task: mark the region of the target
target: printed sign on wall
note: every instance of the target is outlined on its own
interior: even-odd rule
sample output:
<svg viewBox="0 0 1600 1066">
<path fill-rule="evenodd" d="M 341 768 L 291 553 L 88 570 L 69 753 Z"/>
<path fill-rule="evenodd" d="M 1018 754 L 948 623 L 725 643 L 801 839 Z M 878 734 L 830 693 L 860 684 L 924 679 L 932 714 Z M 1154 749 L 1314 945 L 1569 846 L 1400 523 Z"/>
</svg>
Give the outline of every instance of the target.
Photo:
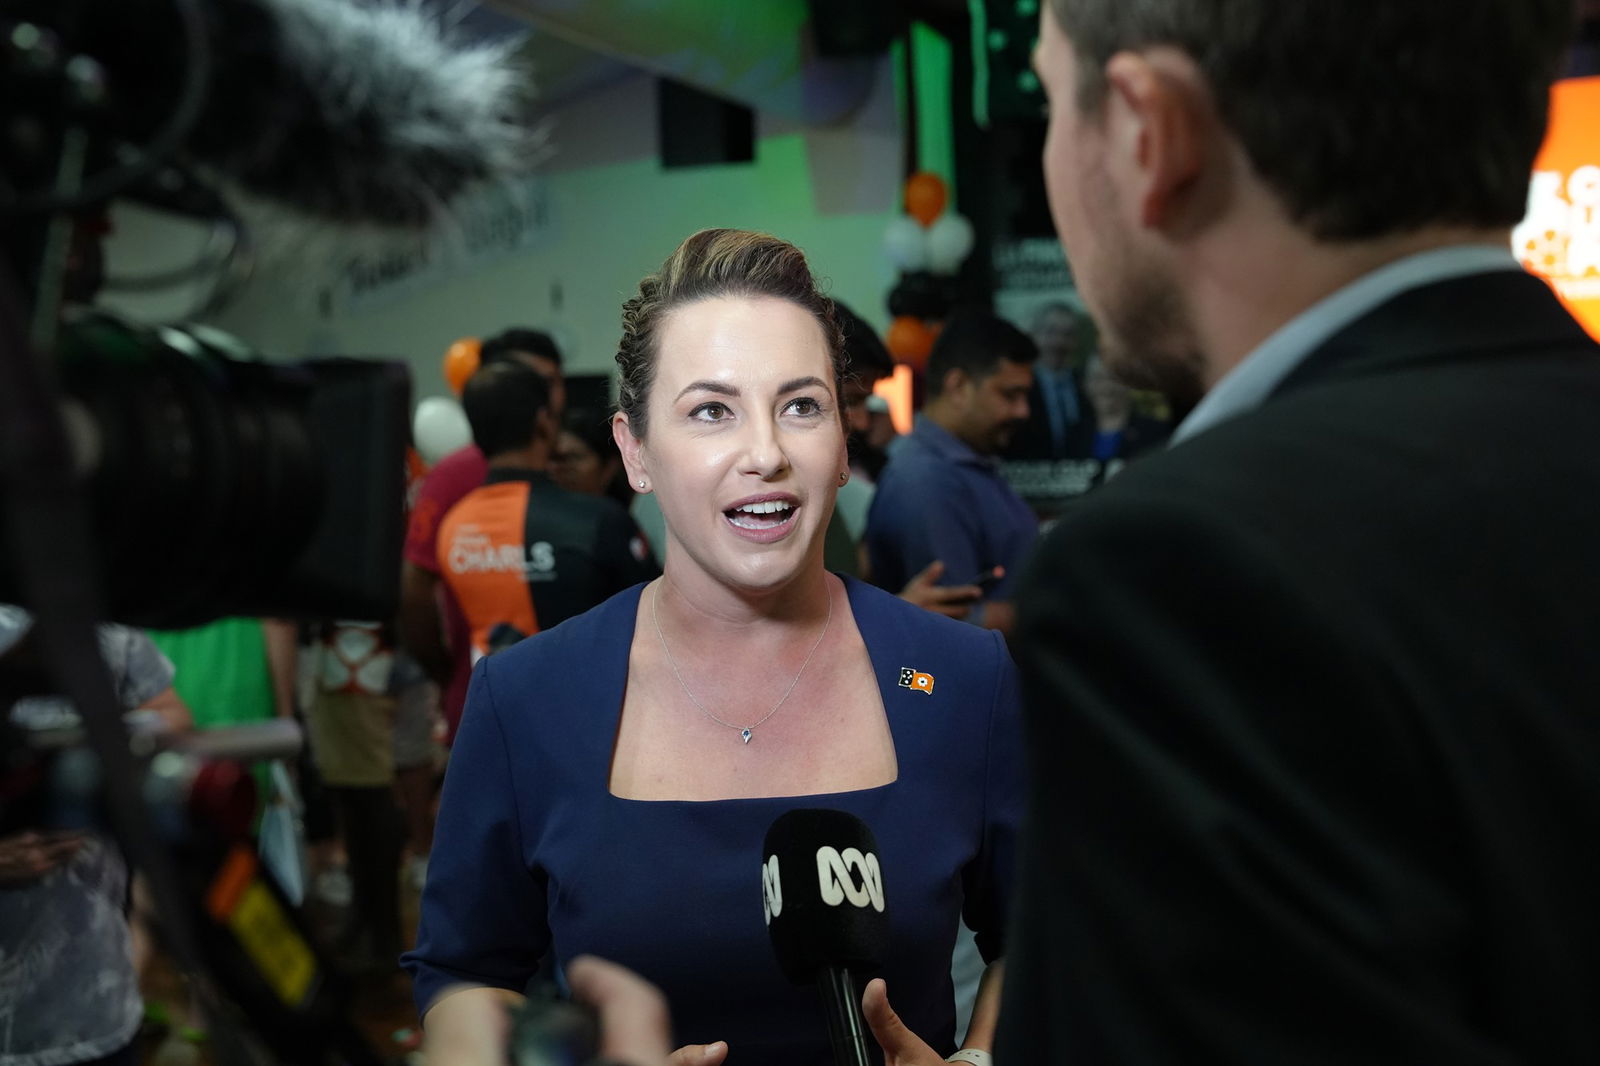
<svg viewBox="0 0 1600 1066">
<path fill-rule="evenodd" d="M 514 255 L 531 252 L 550 243 L 554 234 L 549 192 L 543 177 L 534 177 L 519 182 L 487 186 L 466 195 L 444 212 L 432 231 L 412 239 L 385 243 L 381 251 L 356 253 L 343 262 L 329 294 L 332 306 L 343 312 L 364 311 L 391 303 L 434 285 Z"/>
</svg>

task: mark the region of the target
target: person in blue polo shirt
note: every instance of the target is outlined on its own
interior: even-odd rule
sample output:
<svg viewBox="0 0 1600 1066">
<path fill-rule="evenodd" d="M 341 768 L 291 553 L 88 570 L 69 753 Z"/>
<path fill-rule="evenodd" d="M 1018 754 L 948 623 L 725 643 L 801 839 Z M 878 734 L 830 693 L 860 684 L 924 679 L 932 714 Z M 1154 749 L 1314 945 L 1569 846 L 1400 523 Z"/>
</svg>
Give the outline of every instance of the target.
<svg viewBox="0 0 1600 1066">
<path fill-rule="evenodd" d="M 872 581 L 894 591 L 935 563 L 941 564 L 940 585 L 986 584 L 986 593 L 967 611 L 966 620 L 1008 634 L 1012 625 L 1011 589 L 1016 571 L 1036 538 L 1038 522 L 1029 507 L 1000 476 L 995 458 L 1029 414 L 1028 398 L 1037 348 L 1025 333 L 988 311 L 962 309 L 951 316 L 934 345 L 926 370 L 927 399 L 911 433 L 894 452 L 880 479 L 868 517 L 865 537 Z M 998 568 L 999 579 L 991 585 L 979 580 Z"/>
</svg>

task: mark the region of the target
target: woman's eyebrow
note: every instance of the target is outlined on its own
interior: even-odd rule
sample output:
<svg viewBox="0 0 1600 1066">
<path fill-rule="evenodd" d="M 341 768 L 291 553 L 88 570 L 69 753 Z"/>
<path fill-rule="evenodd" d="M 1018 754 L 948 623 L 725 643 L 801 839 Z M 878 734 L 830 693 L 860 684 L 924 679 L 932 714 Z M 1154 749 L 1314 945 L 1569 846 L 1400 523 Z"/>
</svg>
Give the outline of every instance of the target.
<svg viewBox="0 0 1600 1066">
<path fill-rule="evenodd" d="M 736 387 L 720 382 L 708 380 L 695 381 L 682 389 L 676 398 L 681 398 L 692 391 L 704 391 L 736 398 L 741 394 Z"/>
<path fill-rule="evenodd" d="M 807 376 L 792 380 L 779 387 L 778 393 L 783 394 L 804 388 L 815 387 L 828 388 L 827 383 L 815 376 Z"/>
</svg>

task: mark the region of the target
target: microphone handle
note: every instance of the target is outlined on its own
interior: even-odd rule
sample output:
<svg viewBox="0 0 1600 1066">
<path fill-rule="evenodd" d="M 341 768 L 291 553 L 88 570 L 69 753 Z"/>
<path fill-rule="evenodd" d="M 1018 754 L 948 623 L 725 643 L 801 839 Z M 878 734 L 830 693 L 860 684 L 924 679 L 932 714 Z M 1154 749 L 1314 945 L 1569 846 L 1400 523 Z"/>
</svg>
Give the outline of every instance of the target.
<svg viewBox="0 0 1600 1066">
<path fill-rule="evenodd" d="M 848 968 L 840 966 L 826 966 L 818 973 L 817 985 L 823 1004 L 835 1066 L 873 1066 L 875 1060 L 869 1056 L 869 1034 L 861 1013 L 860 994 Z"/>
</svg>

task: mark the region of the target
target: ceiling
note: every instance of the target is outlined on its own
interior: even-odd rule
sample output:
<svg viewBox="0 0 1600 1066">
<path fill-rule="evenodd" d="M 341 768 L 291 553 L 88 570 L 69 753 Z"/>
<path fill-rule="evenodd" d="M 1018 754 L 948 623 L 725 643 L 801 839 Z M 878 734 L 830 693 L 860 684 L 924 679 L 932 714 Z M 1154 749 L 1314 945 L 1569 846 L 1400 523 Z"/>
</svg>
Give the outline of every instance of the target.
<svg viewBox="0 0 1600 1066">
<path fill-rule="evenodd" d="M 643 68 L 671 74 L 674 68 L 653 66 L 650 59 L 627 55 L 627 41 L 608 41 L 593 29 L 596 20 L 585 12 L 615 12 L 618 37 L 626 38 L 628 26 L 658 20 L 661 24 L 750 20 L 751 0 L 566 0 L 423 0 L 470 37 L 493 39 L 520 38 L 518 53 L 538 86 L 537 111 L 551 110 L 574 98 L 600 89 Z M 926 22 L 948 35 L 965 34 L 968 21 L 968 0 L 855 0 L 846 7 L 858 11 L 856 4 L 880 3 L 890 10 L 877 9 L 890 26 L 916 20 Z M 839 6 L 820 0 L 759 0 L 769 11 L 786 8 L 804 20 L 811 12 Z M 722 59 L 713 53 L 697 64 L 718 64 Z M 716 85 L 700 86 L 716 92 Z"/>
</svg>

